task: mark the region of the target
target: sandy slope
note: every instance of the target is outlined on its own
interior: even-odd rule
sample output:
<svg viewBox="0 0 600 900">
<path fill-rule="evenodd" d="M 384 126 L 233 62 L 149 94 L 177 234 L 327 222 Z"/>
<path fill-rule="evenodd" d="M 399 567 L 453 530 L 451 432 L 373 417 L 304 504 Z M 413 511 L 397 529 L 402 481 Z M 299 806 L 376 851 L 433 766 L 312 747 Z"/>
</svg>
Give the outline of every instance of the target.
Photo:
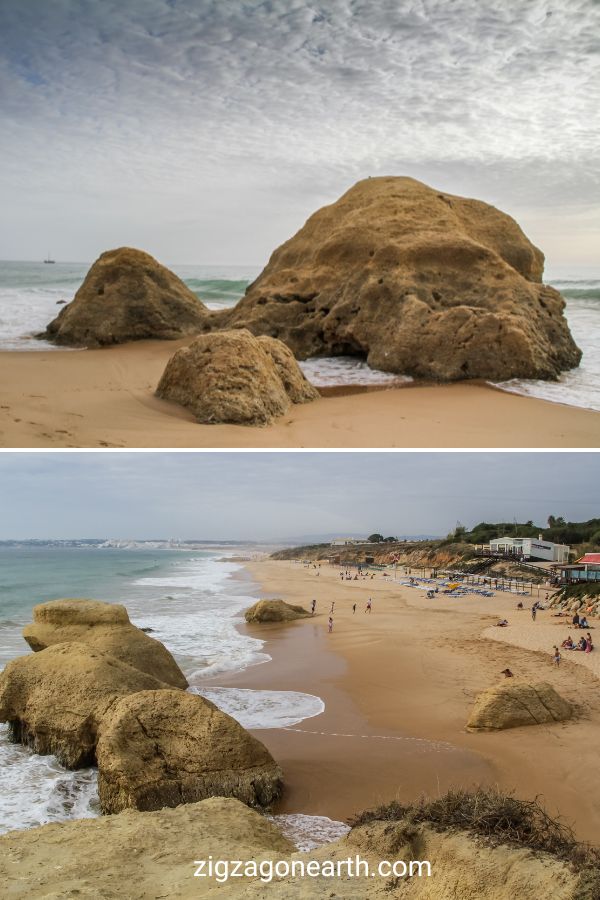
<svg viewBox="0 0 600 900">
<path fill-rule="evenodd" d="M 466 383 L 441 386 L 423 386 L 322 398 L 309 404 L 296 406 L 274 424 L 264 428 L 220 425 L 202 426 L 194 422 L 191 415 L 179 407 L 155 398 L 153 393 L 170 355 L 187 341 L 167 342 L 143 341 L 95 351 L 0 352 L 0 447 L 496 447 L 597 447 L 600 443 L 600 413 L 504 393 L 483 385 Z"/>
</svg>

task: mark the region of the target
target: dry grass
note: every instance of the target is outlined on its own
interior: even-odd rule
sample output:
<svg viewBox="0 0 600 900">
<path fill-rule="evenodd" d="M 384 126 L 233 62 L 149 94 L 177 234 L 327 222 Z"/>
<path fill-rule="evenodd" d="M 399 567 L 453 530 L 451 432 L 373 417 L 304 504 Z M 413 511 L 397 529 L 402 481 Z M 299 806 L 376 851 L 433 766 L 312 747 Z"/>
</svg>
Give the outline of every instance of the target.
<svg viewBox="0 0 600 900">
<path fill-rule="evenodd" d="M 482 839 L 492 845 L 504 844 L 550 854 L 555 858 L 572 864 L 581 875 L 581 888 L 585 887 L 585 893 L 578 892 L 577 897 L 600 898 L 600 848 L 578 841 L 570 827 L 563 822 L 550 816 L 538 800 L 519 800 L 496 789 L 480 788 L 473 791 L 451 790 L 436 799 L 423 797 L 415 804 L 403 805 L 395 801 L 389 804 L 357 815 L 350 823 L 354 827 L 377 821 L 402 821 L 409 825 L 424 823 L 438 832 L 453 829 L 465 831 Z"/>
</svg>

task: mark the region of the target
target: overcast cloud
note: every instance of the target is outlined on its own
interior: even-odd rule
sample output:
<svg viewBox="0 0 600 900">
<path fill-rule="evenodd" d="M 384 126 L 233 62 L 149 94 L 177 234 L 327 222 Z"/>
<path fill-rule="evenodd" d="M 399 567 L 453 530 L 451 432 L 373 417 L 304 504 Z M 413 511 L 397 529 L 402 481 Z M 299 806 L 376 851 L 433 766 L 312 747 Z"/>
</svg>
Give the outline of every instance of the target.
<svg viewBox="0 0 600 900">
<path fill-rule="evenodd" d="M 0 496 L 2 500 L 0 539 L 104 537 L 127 538 L 177 537 L 182 539 L 281 540 L 303 534 L 327 533 L 446 534 L 460 521 L 469 526 L 481 521 L 529 521 L 543 525 L 550 514 L 570 520 L 586 520 L 600 515 L 600 460 L 595 453 L 246 453 L 7 453 L 0 454 Z"/>
<path fill-rule="evenodd" d="M 145 248 L 166 262 L 259 264 L 319 206 L 332 201 L 359 178 L 379 174 L 409 174 L 449 191 L 480 197 L 514 214 L 554 264 L 593 264 L 599 237 L 600 2 L 587 0 L 314 0 L 0 0 L 1 197 L 0 257 L 39 258 L 50 246 L 57 259 L 87 261 L 108 247 L 126 243 Z"/>
</svg>

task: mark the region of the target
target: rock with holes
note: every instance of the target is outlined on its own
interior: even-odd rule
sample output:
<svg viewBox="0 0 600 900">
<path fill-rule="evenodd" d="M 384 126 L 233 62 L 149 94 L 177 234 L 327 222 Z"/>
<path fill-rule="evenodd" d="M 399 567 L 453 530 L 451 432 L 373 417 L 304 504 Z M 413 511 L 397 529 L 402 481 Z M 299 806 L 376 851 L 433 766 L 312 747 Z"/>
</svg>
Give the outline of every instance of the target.
<svg viewBox="0 0 600 900">
<path fill-rule="evenodd" d="M 290 350 L 281 342 L 268 337 L 254 337 L 246 328 L 203 335 L 197 338 L 188 346 L 177 351 L 169 361 L 157 388 L 157 396 L 178 403 L 191 411 L 199 422 L 209 424 L 224 422 L 245 425 L 265 425 L 288 410 L 292 403 L 302 403 L 318 398 L 318 392 L 305 378 Z"/>
<path fill-rule="evenodd" d="M 556 290 L 542 283 L 544 255 L 529 241 L 513 218 L 482 202 L 442 193 L 408 177 L 378 177 L 359 182 L 334 203 L 315 212 L 297 234 L 273 252 L 271 260 L 234 309 L 213 314 L 205 328 L 246 327 L 256 334 L 278 337 L 301 359 L 321 355 L 355 354 L 366 358 L 370 366 L 391 372 L 441 380 L 483 378 L 498 381 L 516 377 L 554 379 L 560 372 L 578 365 L 582 354 L 573 341 L 564 314 L 564 301 Z"/>
<path fill-rule="evenodd" d="M 531 683 L 512 682 L 502 684 L 488 689 L 478 696 L 471 712 L 467 725 L 468 731 L 493 731 L 528 725 L 533 725 L 564 721 L 573 715 L 572 707 L 565 699 L 561 697 L 551 685 L 545 682 Z"/>
<path fill-rule="evenodd" d="M 170 653 L 161 642 L 150 637 L 131 623 L 126 608 L 121 605 L 83 599 L 60 599 L 37 605 L 33 610 L 34 622 L 23 629 L 23 636 L 32 649 L 37 652 L 55 644 L 70 641 L 85 643 L 155 678 L 160 682 L 183 689 L 188 686 L 187 681 Z"/>
<path fill-rule="evenodd" d="M 55 755 L 64 766 L 74 769 L 94 763 L 99 725 L 115 703 L 126 695 L 145 690 L 160 690 L 168 687 L 150 675 L 82 642 L 53 644 L 42 651 L 11 660 L 0 674 L 0 721 L 9 723 L 12 739 L 30 747 L 37 753 Z"/>
<path fill-rule="evenodd" d="M 195 802 L 211 796 L 233 797 L 250 806 L 267 807 L 281 794 L 282 773 L 265 746 L 228 715 L 221 711 L 211 702 L 199 696 L 179 691 L 148 690 L 123 698 L 103 721 L 97 748 L 99 776 L 98 790 L 103 813 L 114 813 L 125 809 L 154 810 Z"/>
<path fill-rule="evenodd" d="M 94 262 L 73 300 L 65 306 L 40 337 L 63 345 L 94 347 L 144 339 L 174 339 L 199 332 L 209 312 L 198 298 L 176 275 L 145 252 L 132 248 L 124 247 L 105 252 Z"/>
</svg>

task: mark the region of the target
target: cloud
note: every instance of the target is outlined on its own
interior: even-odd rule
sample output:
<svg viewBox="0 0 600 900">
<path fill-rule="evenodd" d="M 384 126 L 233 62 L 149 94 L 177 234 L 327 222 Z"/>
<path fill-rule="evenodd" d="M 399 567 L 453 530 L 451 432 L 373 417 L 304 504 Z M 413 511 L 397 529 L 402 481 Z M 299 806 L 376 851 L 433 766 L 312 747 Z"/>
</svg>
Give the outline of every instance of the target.
<svg viewBox="0 0 600 900">
<path fill-rule="evenodd" d="M 597 514 L 597 499 L 588 488 L 599 479 L 597 453 L 373 453 L 271 452 L 41 453 L 7 453 L 0 454 L 0 493 L 3 503 L 0 539 L 98 537 L 168 537 L 255 540 L 275 540 L 306 533 L 384 531 L 389 534 L 445 534 L 460 520 L 469 526 L 481 521 L 533 520 L 543 525 L 550 513 L 574 520 L 588 519 Z"/>
<path fill-rule="evenodd" d="M 182 240 L 197 261 L 212 261 L 228 237 L 227 226 L 234 215 L 245 224 L 220 262 L 259 262 L 318 205 L 332 200 L 358 178 L 381 173 L 420 174 L 448 190 L 461 189 L 527 215 L 532 208 L 589 210 L 600 185 L 597 163 L 600 98 L 600 6 L 592 0 L 572 0 L 566 7 L 547 0 L 513 0 L 505 5 L 487 0 L 399 0 L 306 2 L 302 0 L 175 0 L 54 0 L 5 0 L 0 11 L 1 148 L 4 162 L 0 185 L 6 191 L 17 240 L 59 206 L 74 220 L 60 222 L 66 238 L 82 247 L 109 237 L 111 229 L 153 238 L 156 246 L 172 258 Z M 178 229 L 178 219 L 193 216 L 198 220 L 198 237 Z"/>
</svg>

